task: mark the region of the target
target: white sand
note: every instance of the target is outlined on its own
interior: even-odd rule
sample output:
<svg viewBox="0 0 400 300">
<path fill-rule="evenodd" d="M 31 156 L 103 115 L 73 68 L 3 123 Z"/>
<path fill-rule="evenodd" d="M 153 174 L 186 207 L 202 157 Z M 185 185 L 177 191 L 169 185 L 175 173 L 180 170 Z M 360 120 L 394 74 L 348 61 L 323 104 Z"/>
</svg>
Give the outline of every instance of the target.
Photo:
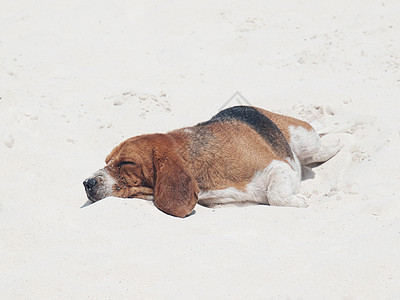
<svg viewBox="0 0 400 300">
<path fill-rule="evenodd" d="M 2 0 L 0 6 L 0 189 L 0 299 L 134 299 L 175 298 L 220 299 L 398 299 L 400 295 L 400 177 L 399 173 L 400 127 L 400 3 L 396 1 L 251 1 L 169 1 L 20 1 Z M 126 138 L 143 133 L 168 131 L 209 119 L 237 90 L 254 105 L 311 121 L 319 131 L 335 132 L 330 138 L 340 139 L 345 148 L 334 158 L 314 171 L 316 177 L 302 182 L 302 193 L 309 197 L 310 208 L 302 209 L 261 206 L 209 209 L 197 205 L 195 215 L 184 219 L 174 218 L 160 212 L 149 201 L 108 198 L 84 209 L 79 208 L 87 200 L 81 181 L 103 165 L 105 157 L 114 146 Z"/>
</svg>

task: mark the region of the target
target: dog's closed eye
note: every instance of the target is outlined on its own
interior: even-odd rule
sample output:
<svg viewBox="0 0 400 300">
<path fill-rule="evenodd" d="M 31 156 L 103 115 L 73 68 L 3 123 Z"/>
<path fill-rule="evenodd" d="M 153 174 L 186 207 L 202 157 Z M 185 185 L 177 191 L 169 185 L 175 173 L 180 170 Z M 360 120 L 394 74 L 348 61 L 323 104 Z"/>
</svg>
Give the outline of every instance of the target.
<svg viewBox="0 0 400 300">
<path fill-rule="evenodd" d="M 137 164 L 131 161 L 124 161 L 120 163 L 119 166 L 120 167 L 130 165 L 130 166 L 134 166 Z"/>
</svg>

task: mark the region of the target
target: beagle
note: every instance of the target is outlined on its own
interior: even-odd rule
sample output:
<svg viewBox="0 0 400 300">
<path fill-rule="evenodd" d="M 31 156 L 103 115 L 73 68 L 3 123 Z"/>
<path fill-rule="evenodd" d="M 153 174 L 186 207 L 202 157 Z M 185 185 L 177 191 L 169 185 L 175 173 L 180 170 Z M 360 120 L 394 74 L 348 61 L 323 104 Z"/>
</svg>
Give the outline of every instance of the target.
<svg viewBox="0 0 400 300">
<path fill-rule="evenodd" d="M 184 217 L 190 214 L 197 203 L 209 207 L 221 204 L 233 203 L 237 204 L 254 203 L 281 206 L 307 207 L 305 199 L 297 193 L 300 186 L 302 166 L 316 162 L 323 162 L 334 156 L 340 149 L 338 144 L 325 147 L 321 145 L 320 137 L 308 123 L 294 118 L 273 113 L 260 108 L 247 106 L 236 106 L 221 111 L 208 121 L 189 127 L 162 134 L 152 134 L 137 136 L 126 140 L 112 150 L 105 160 L 106 166 L 83 182 L 88 199 L 87 205 L 109 196 L 153 200 L 156 207 L 168 214 L 179 217 Z"/>
</svg>

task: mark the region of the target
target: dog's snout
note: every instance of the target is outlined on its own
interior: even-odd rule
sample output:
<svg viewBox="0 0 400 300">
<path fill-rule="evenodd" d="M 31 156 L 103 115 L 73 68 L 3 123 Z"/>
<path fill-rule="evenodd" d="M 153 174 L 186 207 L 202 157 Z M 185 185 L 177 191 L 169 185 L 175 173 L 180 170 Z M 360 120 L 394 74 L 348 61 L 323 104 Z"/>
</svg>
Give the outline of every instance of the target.
<svg viewBox="0 0 400 300">
<path fill-rule="evenodd" d="M 97 184 L 97 180 L 94 178 L 88 178 L 90 179 L 86 179 L 83 183 L 84 186 L 87 191 L 89 191 L 93 189 Z"/>
</svg>

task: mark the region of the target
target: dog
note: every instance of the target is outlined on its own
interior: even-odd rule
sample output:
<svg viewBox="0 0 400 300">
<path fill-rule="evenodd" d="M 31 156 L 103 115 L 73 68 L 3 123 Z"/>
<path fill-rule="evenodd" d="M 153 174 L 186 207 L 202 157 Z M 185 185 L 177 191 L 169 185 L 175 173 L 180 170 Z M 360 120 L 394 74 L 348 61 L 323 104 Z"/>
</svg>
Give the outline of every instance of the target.
<svg viewBox="0 0 400 300">
<path fill-rule="evenodd" d="M 137 136 L 128 139 L 114 148 L 105 160 L 106 166 L 84 181 L 83 184 L 90 204 L 109 196 L 125 198 L 139 198 L 153 201 L 157 208 L 170 215 L 183 218 L 191 214 L 196 204 L 211 207 L 222 204 L 242 204 L 253 203 L 277 206 L 307 207 L 305 197 L 297 194 L 301 183 L 302 167 L 312 163 L 327 161 L 340 150 L 340 144 L 322 145 L 320 137 L 310 124 L 294 118 L 277 114 L 260 108 L 248 106 L 236 106 L 221 111 L 208 121 L 189 127 L 176 130 L 163 134 L 158 133 Z"/>
</svg>

